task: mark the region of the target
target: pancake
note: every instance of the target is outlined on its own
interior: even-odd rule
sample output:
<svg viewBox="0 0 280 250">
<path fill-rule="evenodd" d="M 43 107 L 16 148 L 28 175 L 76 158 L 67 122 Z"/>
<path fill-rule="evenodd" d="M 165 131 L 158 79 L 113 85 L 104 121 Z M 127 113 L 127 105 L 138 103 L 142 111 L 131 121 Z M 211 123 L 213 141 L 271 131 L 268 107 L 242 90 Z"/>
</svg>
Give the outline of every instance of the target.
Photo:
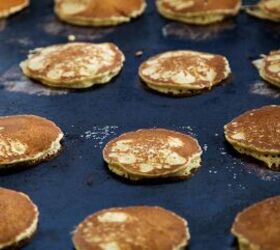
<svg viewBox="0 0 280 250">
<path fill-rule="evenodd" d="M 255 204 L 246 209 L 238 214 L 233 225 L 232 229 L 232 233 L 238 238 L 239 246 L 240 250 L 280 250 L 280 226 L 280 196 L 275 197 L 267 199 L 261 202 Z"/>
<path fill-rule="evenodd" d="M 7 17 L 15 13 L 20 11 L 29 5 L 29 0 L 3 0 L 1 1 L 0 2 L 0 19 L 3 18 Z"/>
<path fill-rule="evenodd" d="M 63 133 L 53 122 L 41 117 L 30 115 L 17 115 L 13 116 L 8 116 L 0 117 L 0 169 L 23 165 L 34 165 L 57 155 L 61 148 L 60 142 L 63 137 Z"/>
<path fill-rule="evenodd" d="M 265 19 L 276 22 L 280 22 L 280 1 L 278 0 L 261 0 L 258 4 L 254 6 L 250 6 L 246 8 L 245 9 L 246 12 L 251 15 L 262 19 Z"/>
<path fill-rule="evenodd" d="M 266 106 L 259 109 L 255 109 L 247 112 L 238 117 L 231 122 L 225 126 L 225 136 L 227 141 L 232 144 L 235 149 L 241 153 L 251 156 L 266 163 L 267 166 L 276 170 L 280 170 L 280 110 L 280 106 L 273 105 L 271 106 Z"/>
<path fill-rule="evenodd" d="M 196 139 L 184 134 L 170 130 L 162 129 L 142 129 L 137 131 L 126 133 L 111 141 L 106 145 L 103 151 L 103 158 L 108 164 L 109 169 L 116 174 L 132 180 L 137 180 L 157 178 L 185 178 L 191 175 L 193 171 L 200 167 L 202 151 Z"/>
<path fill-rule="evenodd" d="M 76 250 L 92 250 L 96 249 L 105 250 L 112 250 L 131 249 L 176 250 L 185 249 L 190 238 L 187 221 L 172 212 L 159 207 L 137 206 L 138 207 L 118 208 L 107 209 L 96 213 L 88 217 L 76 228 L 72 239 Z"/>
<path fill-rule="evenodd" d="M 89 88 L 96 84 L 104 84 L 108 82 L 120 72 L 123 66 L 124 56 L 117 46 L 111 43 L 94 44 L 90 43 L 69 43 L 61 45 L 56 45 L 38 49 L 32 51 L 26 60 L 19 65 L 26 76 L 39 81 L 44 84 L 52 87 L 63 88 Z"/>
<path fill-rule="evenodd" d="M 222 56 L 206 53 L 191 51 L 185 51 L 173 51 L 160 54 L 150 58 L 141 65 L 139 69 L 139 74 L 141 78 L 146 84 L 150 88 L 162 93 L 174 95 L 190 95 L 197 94 L 205 90 L 209 90 L 214 86 L 220 83 L 227 78 L 231 72 L 229 64 L 226 58 Z"/>
<path fill-rule="evenodd" d="M 0 249 L 17 249 L 22 246 L 26 244 L 34 234 L 37 229 L 38 222 L 39 218 L 39 214 L 37 206 L 33 203 L 27 195 L 22 193 L 3 188 L 0 188 L 0 206 L 1 210 L 0 217 Z"/>
<path fill-rule="evenodd" d="M 223 20 L 228 17 L 237 15 L 240 9 L 241 4 L 241 0 L 207 0 L 209 1 L 201 0 L 157 0 L 156 2 L 159 13 L 163 16 L 169 19 L 191 24 L 202 25 L 206 25 L 218 22 Z"/>
<path fill-rule="evenodd" d="M 264 58 L 257 60 L 253 62 L 258 69 L 261 77 L 266 81 L 271 84 L 277 87 L 280 87 L 280 50 L 276 50 L 278 51 L 271 51 L 269 55 L 264 57 Z"/>
<path fill-rule="evenodd" d="M 146 3 L 145 0 L 101 0 L 103 1 L 95 0 L 55 0 L 55 11 L 58 17 L 62 20 L 66 22 L 78 25 L 93 26 L 110 26 L 117 25 L 122 23 L 129 22 L 133 18 L 140 16 L 144 11 L 146 7 Z"/>
</svg>

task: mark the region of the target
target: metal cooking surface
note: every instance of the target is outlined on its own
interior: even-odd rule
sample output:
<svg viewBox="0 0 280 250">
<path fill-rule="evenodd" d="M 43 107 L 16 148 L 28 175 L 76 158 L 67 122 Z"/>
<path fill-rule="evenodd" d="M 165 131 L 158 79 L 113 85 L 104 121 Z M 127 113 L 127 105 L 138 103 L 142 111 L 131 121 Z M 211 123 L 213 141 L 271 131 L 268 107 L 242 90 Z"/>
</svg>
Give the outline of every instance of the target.
<svg viewBox="0 0 280 250">
<path fill-rule="evenodd" d="M 279 91 L 263 83 L 251 63 L 260 54 L 280 47 L 280 24 L 258 20 L 243 13 L 235 20 L 208 28 L 188 26 L 162 19 L 156 12 L 153 1 L 149 1 L 149 6 L 144 16 L 129 24 L 107 29 L 80 28 L 61 23 L 54 17 L 52 0 L 33 1 L 30 8 L 6 20 L 0 21 L 0 115 L 28 113 L 44 116 L 56 122 L 66 134 L 64 151 L 58 158 L 22 172 L 0 176 L 0 185 L 28 193 L 39 207 L 41 215 L 39 229 L 37 234 L 26 250 L 72 249 L 70 233 L 77 224 L 88 215 L 103 208 L 143 204 L 148 205 L 159 205 L 172 210 L 189 220 L 191 235 L 190 250 L 228 250 L 232 248 L 234 240 L 230 233 L 230 227 L 237 212 L 256 201 L 279 194 L 280 174 L 258 167 L 259 162 L 239 156 L 225 141 L 223 135 L 223 125 L 238 115 L 250 109 L 270 104 L 279 104 Z M 126 131 L 151 127 L 160 127 L 173 129 L 191 134 L 198 138 L 201 145 L 204 149 L 203 166 L 189 181 L 166 183 L 134 184 L 125 182 L 109 173 L 103 161 L 101 151 L 107 141 Z M 91 41 L 95 42 L 110 41 L 114 42 L 124 51 L 127 60 L 123 71 L 112 83 L 85 91 L 72 92 L 64 91 L 54 91 L 33 83 L 23 77 L 18 69 L 18 63 L 24 59 L 29 49 L 52 44 L 66 42 L 69 34 L 76 35 L 78 41 Z M 190 49 L 223 54 L 229 58 L 233 72 L 232 78 L 224 84 L 205 94 L 188 98 L 173 98 L 156 94 L 143 88 L 139 81 L 137 74 L 138 65 L 146 58 L 156 53 L 174 49 Z M 141 57 L 134 56 L 137 50 L 143 50 L 145 54 Z"/>
</svg>

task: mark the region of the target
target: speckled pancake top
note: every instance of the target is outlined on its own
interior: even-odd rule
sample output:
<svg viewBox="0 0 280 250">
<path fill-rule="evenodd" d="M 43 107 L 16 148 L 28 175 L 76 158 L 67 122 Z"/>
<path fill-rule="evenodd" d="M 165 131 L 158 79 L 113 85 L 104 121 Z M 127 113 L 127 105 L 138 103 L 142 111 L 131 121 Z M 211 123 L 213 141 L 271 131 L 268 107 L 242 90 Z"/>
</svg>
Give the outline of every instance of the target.
<svg viewBox="0 0 280 250">
<path fill-rule="evenodd" d="M 120 50 L 114 44 L 108 43 L 99 44 L 83 43 L 69 43 L 62 45 L 56 45 L 36 50 L 30 55 L 28 60 L 24 63 L 32 76 L 33 77 L 39 79 L 46 79 L 50 81 L 74 82 L 98 78 L 104 76 L 113 72 L 121 67 L 124 60 L 124 56 Z"/>
<path fill-rule="evenodd" d="M 186 0 L 157 0 L 160 5 L 161 3 L 161 7 L 170 12 L 175 13 L 182 14 L 191 13 L 214 12 L 234 12 L 238 8 L 240 4 L 240 0 Z"/>
<path fill-rule="evenodd" d="M 263 59 L 263 68 L 265 76 L 280 83 L 280 50 L 276 50 L 278 51 L 272 51 L 268 56 Z"/>
<path fill-rule="evenodd" d="M 77 228 L 74 233 L 73 240 L 75 246 L 77 250 L 107 250 L 140 249 L 166 250 L 177 249 L 180 247 L 186 246 L 189 239 L 189 236 L 187 226 L 187 222 L 183 219 L 171 212 L 159 207 L 154 207 L 138 206 L 140 207 L 115 208 L 104 210 L 90 216 L 83 221 Z"/>
<path fill-rule="evenodd" d="M 143 129 L 135 132 L 126 133 L 108 143 L 105 147 L 103 151 L 104 158 L 107 163 L 113 165 L 121 165 L 127 172 L 150 176 L 162 176 L 179 171 L 187 165 L 192 158 L 198 154 L 201 154 L 201 149 L 197 141 L 193 138 L 187 135 L 178 132 L 162 129 Z"/>
<path fill-rule="evenodd" d="M 0 3 L 0 15 L 3 12 L 9 12 L 14 9 L 20 8 L 20 7 L 28 5 L 29 1 L 30 0 L 1 0 Z"/>
<path fill-rule="evenodd" d="M 214 85 L 220 82 L 228 76 L 230 72 L 229 64 L 226 58 L 222 56 L 199 52 L 189 51 L 174 51 L 172 52 L 168 52 L 157 55 L 149 59 L 140 66 L 139 73 L 142 79 L 147 82 L 151 83 L 154 85 L 172 87 L 191 89 L 199 89 L 210 88 Z"/>
<path fill-rule="evenodd" d="M 6 189 L 0 187 L 0 246 L 12 242 L 16 241 L 16 237 L 23 233 L 31 227 L 34 222 L 38 219 L 38 212 L 37 208 L 25 194 Z"/>
<path fill-rule="evenodd" d="M 264 10 L 267 14 L 268 13 L 278 18 L 280 18 L 280 1 L 278 0 L 264 0 L 262 1 L 261 1 L 259 5 L 263 11 Z"/>
<path fill-rule="evenodd" d="M 86 20 L 95 18 L 98 19 L 104 19 L 120 17 L 132 17 L 142 9 L 145 4 L 145 0 L 101 0 L 103 1 L 97 0 L 56 0 L 56 10 L 64 15 L 78 18 L 82 18 Z"/>
<path fill-rule="evenodd" d="M 36 156 L 41 154 L 51 149 L 53 143 L 57 141 L 62 135 L 62 131 L 52 122 L 46 119 L 37 116 L 29 115 L 18 115 L 16 116 L 12 116 L 0 117 L 0 164 L 10 164 L 22 161 L 25 161 L 36 158 Z"/>
<path fill-rule="evenodd" d="M 231 122 L 225 126 L 225 134 L 228 140 L 240 146 L 260 152 L 269 153 L 273 153 L 280 154 L 280 106 L 266 106 L 259 109 L 252 110 L 245 113 L 235 119 Z"/>
<path fill-rule="evenodd" d="M 247 240 L 258 249 L 263 250 L 279 250 L 280 248 L 280 209 L 280 196 L 268 199 L 253 205 L 242 212 L 236 217 L 232 230 L 233 234 L 239 237 L 244 238 Z"/>
</svg>

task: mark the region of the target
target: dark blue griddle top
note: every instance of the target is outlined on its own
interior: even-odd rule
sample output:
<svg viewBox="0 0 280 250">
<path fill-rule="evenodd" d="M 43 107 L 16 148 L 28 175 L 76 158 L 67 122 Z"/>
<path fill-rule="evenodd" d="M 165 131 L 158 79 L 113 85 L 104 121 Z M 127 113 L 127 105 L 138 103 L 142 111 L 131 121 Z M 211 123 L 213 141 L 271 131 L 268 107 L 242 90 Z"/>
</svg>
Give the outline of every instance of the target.
<svg viewBox="0 0 280 250">
<path fill-rule="evenodd" d="M 70 233 L 77 224 L 88 215 L 101 209 L 118 206 L 143 205 L 158 205 L 174 211 L 188 220 L 192 236 L 190 250 L 226 250 L 233 249 L 234 238 L 230 235 L 230 228 L 236 213 L 252 203 L 280 193 L 280 174 L 259 167 L 261 163 L 239 156 L 225 141 L 223 135 L 223 125 L 238 115 L 250 109 L 270 104 L 279 104 L 279 91 L 269 87 L 260 81 L 257 72 L 250 62 L 259 55 L 280 47 L 280 24 L 259 20 L 242 13 L 235 20 L 210 28 L 194 28 L 163 19 L 156 13 L 154 2 L 149 0 L 149 6 L 144 16 L 130 23 L 114 28 L 104 29 L 82 28 L 60 23 L 55 17 L 52 10 L 53 4 L 51 0 L 32 1 L 30 8 L 4 21 L 0 21 L 0 115 L 31 113 L 46 117 L 56 122 L 66 134 L 63 153 L 56 159 L 27 170 L 12 174 L 0 176 L 0 186 L 27 192 L 38 205 L 41 213 L 38 233 L 25 250 L 72 249 L 71 237 Z M 105 143 L 114 137 L 126 131 L 151 127 L 161 127 L 182 131 L 196 136 L 205 150 L 201 169 L 188 181 L 167 183 L 133 184 L 122 181 L 108 172 L 102 158 L 102 149 Z M 25 86 L 31 82 L 20 75 L 17 64 L 26 57 L 28 50 L 38 47 L 66 42 L 69 34 L 75 34 L 79 41 L 103 42 L 108 41 L 114 42 L 124 51 L 126 58 L 124 70 L 112 83 L 85 91 L 47 95 L 46 90 L 33 93 Z M 190 49 L 223 54 L 229 58 L 233 72 L 232 78 L 224 84 L 205 94 L 188 98 L 173 98 L 156 94 L 147 90 L 141 86 L 137 74 L 138 65 L 146 58 L 157 53 L 175 49 Z M 137 50 L 143 50 L 145 54 L 141 57 L 134 56 Z M 34 89 L 40 85 L 33 84 Z"/>
</svg>

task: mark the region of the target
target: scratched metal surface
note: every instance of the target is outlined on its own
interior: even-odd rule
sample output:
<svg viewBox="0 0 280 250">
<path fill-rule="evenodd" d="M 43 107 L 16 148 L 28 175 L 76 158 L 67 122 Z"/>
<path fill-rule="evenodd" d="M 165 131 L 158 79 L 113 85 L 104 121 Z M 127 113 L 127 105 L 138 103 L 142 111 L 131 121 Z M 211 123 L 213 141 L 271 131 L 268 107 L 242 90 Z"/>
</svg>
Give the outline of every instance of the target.
<svg viewBox="0 0 280 250">
<path fill-rule="evenodd" d="M 192 239 L 191 238 L 190 250 L 228 250 L 234 248 L 234 239 L 230 233 L 231 224 L 237 212 L 255 202 L 280 193 L 280 174 L 261 168 L 258 162 L 241 157 L 228 146 L 223 137 L 223 125 L 236 116 L 247 110 L 269 104 L 279 104 L 279 91 L 269 87 L 259 79 L 258 74 L 250 62 L 261 54 L 280 47 L 280 25 L 255 19 L 242 13 L 237 19 L 218 25 L 205 28 L 193 27 L 162 19 L 156 12 L 153 2 L 149 0 L 149 6 L 144 16 L 129 24 L 107 29 L 80 28 L 61 23 L 54 16 L 52 11 L 53 5 L 51 0 L 33 1 L 30 8 L 0 23 L 0 115 L 28 113 L 40 115 L 53 120 L 62 128 L 66 135 L 64 152 L 57 158 L 34 168 L 12 174 L 0 176 L 0 186 L 27 192 L 38 205 L 41 213 L 39 230 L 35 238 L 25 249 L 29 250 L 72 249 L 70 231 L 86 216 L 103 208 L 143 204 L 148 205 L 159 205 L 172 210 L 189 220 Z M 101 155 L 102 148 L 106 142 L 123 132 L 146 127 L 161 127 L 179 130 L 196 136 L 204 148 L 203 167 L 189 181 L 168 183 L 134 184 L 124 182 L 112 175 L 107 171 Z M 28 50 L 37 47 L 66 42 L 69 34 L 75 34 L 78 40 L 98 42 L 109 41 L 115 42 L 125 53 L 127 60 L 123 71 L 113 82 L 105 86 L 78 92 L 54 91 L 33 83 L 22 76 L 18 68 L 18 63 L 25 58 Z M 172 98 L 156 94 L 147 90 L 141 86 L 137 74 L 138 65 L 146 58 L 156 53 L 174 49 L 192 49 L 224 54 L 230 61 L 233 72 L 232 78 L 224 84 L 205 94 L 188 98 Z M 143 50 L 144 54 L 141 58 L 134 55 L 137 50 Z"/>
</svg>

